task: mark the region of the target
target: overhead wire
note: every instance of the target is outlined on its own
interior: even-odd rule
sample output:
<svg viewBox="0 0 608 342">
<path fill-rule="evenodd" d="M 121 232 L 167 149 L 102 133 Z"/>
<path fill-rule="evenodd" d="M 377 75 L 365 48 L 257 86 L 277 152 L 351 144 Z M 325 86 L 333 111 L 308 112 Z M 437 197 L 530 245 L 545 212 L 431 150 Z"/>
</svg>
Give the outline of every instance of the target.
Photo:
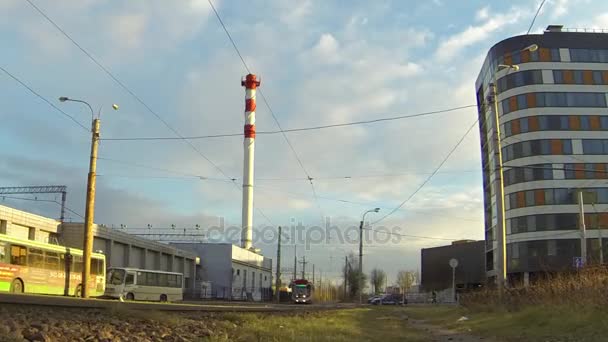
<svg viewBox="0 0 608 342">
<path fill-rule="evenodd" d="M 61 205 L 62 203 L 58 201 L 54 200 L 50 200 L 34 198 L 17 197 L 13 196 L 0 195 L 1 199 L 11 199 L 29 201 L 44 202 L 53 203 Z M 68 211 L 78 216 L 84 220 L 84 216 L 67 207 L 64 204 L 64 208 Z"/>
<path fill-rule="evenodd" d="M 386 121 L 399 120 L 432 115 L 444 113 L 474 107 L 478 105 L 465 105 L 467 106 L 462 106 L 445 109 L 399 116 L 380 118 L 375 119 L 340 123 L 324 125 L 286 129 L 271 131 L 256 131 L 256 135 L 269 135 L 296 132 L 308 131 L 359 125 L 363 125 Z M 143 137 L 105 138 L 99 139 L 106 141 L 143 141 L 166 140 L 179 140 L 183 139 L 192 140 L 196 140 L 213 138 L 232 137 L 241 137 L 245 134 L 241 132 L 239 133 L 231 133 L 204 135 L 192 136 L 184 136 L 183 138 L 175 137 Z"/>
<path fill-rule="evenodd" d="M 305 167 L 300 157 L 287 136 L 273 110 L 261 89 L 257 90 L 265 105 L 268 109 L 275 123 L 279 129 L 285 141 L 288 145 L 301 168 L 307 177 L 310 184 L 313 195 L 315 197 L 316 203 L 321 215 L 321 223 L 322 225 L 325 219 L 325 215 L 319 203 L 316 192 L 315 186 L 313 182 L 313 178 Z M 213 4 L 212 0 L 208 0 L 208 2 L 230 41 L 234 49 L 237 53 L 243 65 L 250 75 L 251 71 L 243 57 L 239 49 L 223 21 L 219 13 Z"/>
<path fill-rule="evenodd" d="M 542 0 L 535 14 L 527 31 L 526 35 L 528 35 L 533 27 L 534 24 L 536 19 L 542 8 L 546 0 Z"/>
<path fill-rule="evenodd" d="M 221 174 L 229 180 L 233 180 L 234 178 L 230 176 L 204 154 L 196 146 L 186 139 L 173 127 L 156 112 L 152 108 L 121 81 L 106 67 L 93 56 L 64 30 L 41 9 L 30 0 L 26 0 L 30 5 L 32 7 L 59 31 L 90 59 L 108 76 L 125 91 L 155 117 L 181 140 L 182 140 L 193 150 L 210 164 Z M 273 225 L 274 225 L 265 214 L 258 210 L 259 213 Z M 238 190 L 238 185 L 234 184 Z"/>
<path fill-rule="evenodd" d="M 437 173 L 461 144 L 466 137 L 477 124 L 478 122 L 477 118 L 475 121 L 468 129 L 465 133 L 454 146 L 444 158 L 430 175 L 419 185 L 417 189 L 406 198 L 400 205 L 392 210 L 388 213 L 372 223 L 372 224 L 376 224 L 382 221 L 393 214 L 401 208 L 415 196 L 424 186 L 430 182 L 430 181 Z"/>
<path fill-rule="evenodd" d="M 43 101 L 68 118 L 81 128 L 88 132 L 90 130 L 76 119 L 76 118 L 69 114 L 64 111 L 55 105 L 46 98 L 32 88 L 23 81 L 7 70 L 3 67 L 1 65 L 0 68 L 3 72 L 21 85 L 34 95 Z"/>
</svg>

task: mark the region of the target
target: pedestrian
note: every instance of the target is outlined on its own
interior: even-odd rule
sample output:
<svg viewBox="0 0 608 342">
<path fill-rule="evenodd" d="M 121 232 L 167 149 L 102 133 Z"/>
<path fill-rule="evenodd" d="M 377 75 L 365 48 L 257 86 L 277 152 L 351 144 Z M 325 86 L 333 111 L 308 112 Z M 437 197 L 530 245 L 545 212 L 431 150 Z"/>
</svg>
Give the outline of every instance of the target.
<svg viewBox="0 0 608 342">
<path fill-rule="evenodd" d="M 432 303 L 435 304 L 437 303 L 437 297 L 436 299 L 437 295 L 436 293 L 433 289 L 432 294 Z"/>
</svg>

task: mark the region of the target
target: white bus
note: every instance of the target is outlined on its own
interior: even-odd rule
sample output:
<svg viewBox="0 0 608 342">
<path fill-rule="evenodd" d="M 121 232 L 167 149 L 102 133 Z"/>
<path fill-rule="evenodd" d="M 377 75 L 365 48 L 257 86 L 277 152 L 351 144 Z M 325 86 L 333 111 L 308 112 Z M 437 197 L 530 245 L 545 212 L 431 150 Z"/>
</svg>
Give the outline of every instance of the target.
<svg viewBox="0 0 608 342">
<path fill-rule="evenodd" d="M 183 300 L 183 274 L 179 273 L 168 272 L 131 268 L 122 268 L 112 267 L 107 270 L 106 275 L 106 286 L 104 296 L 132 301 L 132 300 L 153 301 L 170 302 Z"/>
</svg>

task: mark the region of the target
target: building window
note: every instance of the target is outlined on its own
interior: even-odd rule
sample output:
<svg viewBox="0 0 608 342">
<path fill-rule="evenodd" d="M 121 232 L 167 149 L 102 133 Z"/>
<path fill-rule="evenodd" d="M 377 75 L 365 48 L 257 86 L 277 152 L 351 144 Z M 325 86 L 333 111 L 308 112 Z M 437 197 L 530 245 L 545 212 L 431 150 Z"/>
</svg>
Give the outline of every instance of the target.
<svg viewBox="0 0 608 342">
<path fill-rule="evenodd" d="M 525 192 L 525 206 L 534 206 L 535 204 L 535 200 L 534 191 L 532 190 Z"/>
<path fill-rule="evenodd" d="M 529 122 L 527 117 L 520 119 L 520 132 L 523 133 L 527 133 L 529 130 L 529 126 L 528 124 Z"/>
<path fill-rule="evenodd" d="M 565 179 L 575 179 L 575 164 L 564 164 L 565 174 Z"/>
<path fill-rule="evenodd" d="M 605 83 L 604 82 L 601 71 L 592 71 L 593 84 L 597 85 L 601 85 Z"/>
<path fill-rule="evenodd" d="M 534 95 L 533 104 L 528 99 L 524 100 L 524 94 L 511 97 L 503 100 L 503 115 L 513 111 L 529 108 L 542 107 L 593 107 L 606 108 L 606 98 L 605 93 L 589 93 L 571 92 L 567 93 L 559 92 L 538 92 L 536 93 L 530 93 Z"/>
<path fill-rule="evenodd" d="M 236 275 L 239 276 L 240 276 L 240 269 L 237 269 L 236 271 Z"/>
<path fill-rule="evenodd" d="M 497 84 L 498 90 L 500 93 L 513 88 L 529 85 L 539 84 L 543 84 L 542 74 L 542 70 L 527 70 L 508 74 L 497 80 Z M 520 64 L 518 63 L 512 63 L 515 64 Z"/>
<path fill-rule="evenodd" d="M 560 53 L 558 48 L 551 48 L 550 51 L 551 61 L 553 62 L 557 62 L 561 61 L 561 58 Z"/>
<path fill-rule="evenodd" d="M 562 70 L 553 70 L 553 76 L 555 85 L 556 84 L 564 84 L 564 71 Z"/>
<path fill-rule="evenodd" d="M 584 84 L 583 75 L 583 71 L 581 70 L 574 70 L 573 72 L 574 82 L 576 84 L 580 84 L 578 85 Z"/>
<path fill-rule="evenodd" d="M 583 150 L 583 154 L 593 154 L 597 155 L 602 154 L 608 154 L 608 140 L 602 139 L 582 139 Z"/>
<path fill-rule="evenodd" d="M 608 63 L 608 49 L 570 49 L 570 57 L 572 62 L 582 62 L 603 63 Z"/>
</svg>

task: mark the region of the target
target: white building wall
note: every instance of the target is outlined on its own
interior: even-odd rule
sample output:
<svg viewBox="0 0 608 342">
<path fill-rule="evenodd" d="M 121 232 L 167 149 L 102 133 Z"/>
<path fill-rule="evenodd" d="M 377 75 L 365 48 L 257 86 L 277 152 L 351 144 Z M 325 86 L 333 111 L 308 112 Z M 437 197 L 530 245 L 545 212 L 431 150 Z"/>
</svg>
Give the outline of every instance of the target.
<svg viewBox="0 0 608 342">
<path fill-rule="evenodd" d="M 49 218 L 4 206 L 0 205 L 0 233 L 2 233 L 19 238 L 33 240 L 48 243 L 50 235 L 57 235 L 60 222 L 54 219 Z"/>
</svg>

